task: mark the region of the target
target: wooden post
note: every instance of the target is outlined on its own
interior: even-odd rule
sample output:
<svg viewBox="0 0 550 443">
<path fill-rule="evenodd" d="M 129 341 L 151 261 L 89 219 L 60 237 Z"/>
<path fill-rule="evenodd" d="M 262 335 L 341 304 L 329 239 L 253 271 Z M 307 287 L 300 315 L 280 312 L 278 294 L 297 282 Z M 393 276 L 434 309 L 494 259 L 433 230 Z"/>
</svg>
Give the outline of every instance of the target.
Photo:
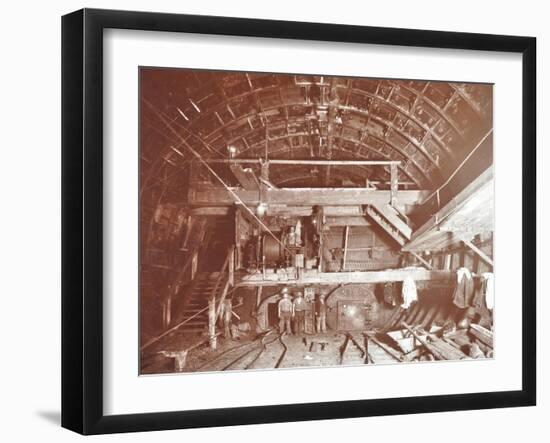
<svg viewBox="0 0 550 443">
<path fill-rule="evenodd" d="M 261 162 L 261 176 L 260 174 L 261 179 L 265 181 L 269 181 L 269 162 L 267 161 L 263 162 Z"/>
<path fill-rule="evenodd" d="M 394 207 L 397 201 L 398 185 L 398 165 L 395 163 L 391 163 L 390 166 L 390 204 Z"/>
<path fill-rule="evenodd" d="M 192 281 L 194 278 L 196 274 L 198 266 L 198 248 L 194 253 L 192 258 L 191 269 L 191 276 L 190 280 Z"/>
<path fill-rule="evenodd" d="M 171 315 L 172 295 L 172 290 L 170 290 L 167 298 L 166 307 L 166 309 L 165 328 L 169 328 L 171 321 Z"/>
<path fill-rule="evenodd" d="M 257 287 L 256 300 L 256 308 L 259 307 L 259 306 L 261 302 L 262 291 L 263 285 L 262 287 L 261 285 Z"/>
<path fill-rule="evenodd" d="M 217 347 L 217 338 L 215 329 L 216 315 L 215 298 L 211 297 L 208 304 L 208 323 L 209 337 L 210 349 L 214 351 Z"/>
<path fill-rule="evenodd" d="M 451 263 L 452 255 L 450 254 L 446 254 L 444 258 L 444 270 L 449 271 L 451 268 Z"/>
<path fill-rule="evenodd" d="M 346 226 L 345 230 L 345 234 L 344 247 L 343 256 L 342 271 L 345 271 L 346 266 L 347 250 L 349 234 L 349 231 L 350 227 L 348 226 Z"/>
<path fill-rule="evenodd" d="M 231 249 L 229 261 L 228 266 L 228 274 L 229 282 L 230 286 L 234 286 L 234 280 L 235 260 L 235 249 L 233 246 Z"/>
<path fill-rule="evenodd" d="M 492 258 L 490 257 L 486 254 L 479 248 L 472 243 L 472 242 L 462 238 L 461 240 L 465 245 L 471 249 L 484 261 L 492 267 L 494 266 Z"/>
</svg>

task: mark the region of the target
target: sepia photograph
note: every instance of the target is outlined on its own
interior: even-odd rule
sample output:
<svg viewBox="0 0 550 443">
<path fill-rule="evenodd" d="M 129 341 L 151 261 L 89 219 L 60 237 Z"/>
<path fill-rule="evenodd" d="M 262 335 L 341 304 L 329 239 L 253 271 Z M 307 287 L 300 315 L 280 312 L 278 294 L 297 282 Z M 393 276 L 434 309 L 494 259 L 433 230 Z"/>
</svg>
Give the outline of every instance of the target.
<svg viewBox="0 0 550 443">
<path fill-rule="evenodd" d="M 432 80 L 355 77 L 285 73 L 221 71 L 141 66 L 139 70 L 139 327 L 140 375 L 233 371 L 459 361 L 473 365 L 475 360 L 494 358 L 494 275 L 493 84 Z"/>
</svg>

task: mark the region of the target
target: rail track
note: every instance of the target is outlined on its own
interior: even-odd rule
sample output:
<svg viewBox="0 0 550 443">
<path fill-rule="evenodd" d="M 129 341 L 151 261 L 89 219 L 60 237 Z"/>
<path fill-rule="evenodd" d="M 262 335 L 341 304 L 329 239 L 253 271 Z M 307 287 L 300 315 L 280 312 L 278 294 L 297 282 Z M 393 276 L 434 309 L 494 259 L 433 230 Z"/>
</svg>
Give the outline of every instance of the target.
<svg viewBox="0 0 550 443">
<path fill-rule="evenodd" d="M 196 371 L 219 371 L 236 370 L 259 369 L 278 368 L 283 361 L 287 351 L 287 347 L 283 340 L 283 336 L 273 330 L 269 330 L 252 342 L 236 346 L 221 353 L 216 356 L 196 369 Z"/>
<path fill-rule="evenodd" d="M 365 337 L 361 334 L 355 334 L 351 332 L 346 332 L 344 341 L 340 349 L 340 358 L 339 365 L 349 365 L 366 364 L 372 361 L 365 345 Z"/>
</svg>

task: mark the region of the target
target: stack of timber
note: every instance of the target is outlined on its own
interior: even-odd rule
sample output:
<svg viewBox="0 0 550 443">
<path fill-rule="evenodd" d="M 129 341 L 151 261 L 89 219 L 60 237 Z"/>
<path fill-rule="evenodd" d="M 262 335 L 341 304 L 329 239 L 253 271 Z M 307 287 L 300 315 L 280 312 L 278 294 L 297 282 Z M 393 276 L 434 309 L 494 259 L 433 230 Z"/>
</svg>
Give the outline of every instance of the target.
<svg viewBox="0 0 550 443">
<path fill-rule="evenodd" d="M 493 357 L 493 333 L 485 328 L 477 324 L 471 324 L 468 329 L 454 330 L 450 331 L 438 326 L 432 326 L 428 332 L 419 325 L 413 327 L 401 322 L 402 329 L 395 330 L 384 333 L 364 332 L 368 344 L 367 349 L 370 363 L 386 363 L 440 360 L 461 360 Z"/>
</svg>

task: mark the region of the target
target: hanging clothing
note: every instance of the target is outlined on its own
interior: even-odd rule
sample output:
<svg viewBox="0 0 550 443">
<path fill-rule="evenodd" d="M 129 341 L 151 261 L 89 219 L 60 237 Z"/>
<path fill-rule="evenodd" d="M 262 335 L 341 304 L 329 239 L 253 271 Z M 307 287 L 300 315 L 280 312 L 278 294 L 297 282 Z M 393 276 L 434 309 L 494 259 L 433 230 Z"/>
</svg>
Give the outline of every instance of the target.
<svg viewBox="0 0 550 443">
<path fill-rule="evenodd" d="M 481 276 L 479 280 L 478 284 L 475 285 L 475 293 L 472 302 L 472 307 L 477 310 L 481 310 L 485 309 L 486 305 L 485 295 L 486 291 L 486 279 Z"/>
<path fill-rule="evenodd" d="M 402 289 L 402 294 L 403 302 L 400 307 L 407 310 L 413 302 L 417 301 L 417 291 L 415 281 L 410 277 L 406 277 L 403 282 Z"/>
<path fill-rule="evenodd" d="M 487 308 L 491 310 L 494 308 L 494 296 L 495 298 L 494 289 L 494 274 L 490 272 L 482 273 L 482 276 L 485 280 L 485 300 Z"/>
<path fill-rule="evenodd" d="M 457 284 L 453 296 L 453 302 L 458 308 L 464 309 L 471 305 L 473 300 L 475 290 L 473 277 L 470 271 L 466 268 L 459 268 L 457 271 Z"/>
</svg>

